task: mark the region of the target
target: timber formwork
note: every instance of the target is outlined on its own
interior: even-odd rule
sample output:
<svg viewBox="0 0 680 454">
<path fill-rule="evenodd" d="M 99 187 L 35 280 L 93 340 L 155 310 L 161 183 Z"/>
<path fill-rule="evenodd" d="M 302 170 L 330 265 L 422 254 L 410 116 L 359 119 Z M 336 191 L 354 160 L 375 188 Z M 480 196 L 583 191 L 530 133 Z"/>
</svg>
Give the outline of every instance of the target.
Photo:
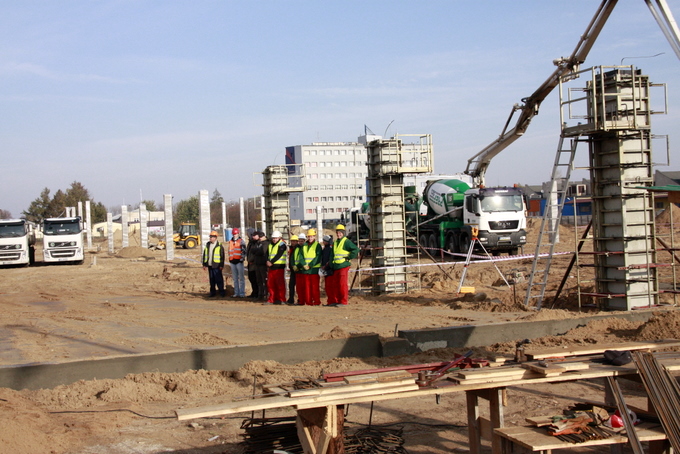
<svg viewBox="0 0 680 454">
<path fill-rule="evenodd" d="M 405 203 L 403 177 L 404 173 L 426 173 L 432 171 L 432 147 L 430 135 L 417 135 L 421 140 L 417 144 L 404 144 L 399 137 L 374 140 L 366 145 L 368 157 L 368 180 L 369 211 L 371 231 L 370 236 L 372 267 L 372 290 L 374 294 L 387 293 L 402 293 L 408 290 L 407 256 L 407 235 L 405 221 Z"/>
<path fill-rule="evenodd" d="M 653 184 L 651 130 L 650 79 L 632 66 L 624 67 L 597 67 L 583 71 L 592 73 L 592 79 L 586 83 L 585 97 L 562 100 L 562 112 L 567 106 L 573 120 L 574 102 L 583 100 L 587 102 L 586 115 L 580 118 L 586 120 L 570 127 L 563 122 L 563 137 L 588 136 L 589 164 L 592 186 L 595 287 L 593 293 L 581 293 L 595 298 L 603 307 L 616 310 L 625 310 L 658 304 L 658 284 L 657 280 L 653 197 L 643 188 Z"/>
</svg>

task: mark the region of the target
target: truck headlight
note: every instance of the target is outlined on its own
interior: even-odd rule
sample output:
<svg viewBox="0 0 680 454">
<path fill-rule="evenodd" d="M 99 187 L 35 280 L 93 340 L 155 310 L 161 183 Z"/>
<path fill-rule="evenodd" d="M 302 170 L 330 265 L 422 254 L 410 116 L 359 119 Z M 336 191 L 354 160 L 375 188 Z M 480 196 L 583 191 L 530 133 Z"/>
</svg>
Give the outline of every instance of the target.
<svg viewBox="0 0 680 454">
<path fill-rule="evenodd" d="M 48 247 L 55 247 L 56 243 L 52 242 L 51 241 L 48 245 L 50 246 Z"/>
</svg>

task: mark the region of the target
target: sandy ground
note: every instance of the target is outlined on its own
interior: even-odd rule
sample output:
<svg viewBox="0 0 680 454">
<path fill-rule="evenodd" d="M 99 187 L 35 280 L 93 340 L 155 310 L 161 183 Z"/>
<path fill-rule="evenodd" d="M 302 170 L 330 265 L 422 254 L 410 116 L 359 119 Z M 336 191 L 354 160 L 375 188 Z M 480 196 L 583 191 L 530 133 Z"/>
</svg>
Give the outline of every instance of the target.
<svg viewBox="0 0 680 454">
<path fill-rule="evenodd" d="M 476 287 L 476 295 L 460 298 L 455 294 L 463 268 L 461 264 L 425 268 L 421 289 L 400 295 L 353 295 L 347 308 L 271 306 L 245 299 L 207 298 L 207 275 L 198 264 L 198 251 L 179 250 L 173 263 L 164 262 L 164 251 L 149 251 L 133 245 L 109 256 L 105 243 L 96 243 L 102 250 L 90 252 L 84 264 L 2 269 L 0 288 L 0 366 L 214 346 L 342 337 L 355 333 L 374 333 L 391 337 L 396 329 L 414 329 L 485 323 L 499 323 L 520 320 L 541 320 L 579 316 L 576 294 L 577 276 L 571 276 L 556 309 L 545 308 L 539 312 L 523 307 L 524 287 L 520 283 L 514 291 L 500 278 L 531 267 L 530 259 L 498 262 L 498 266 L 471 264 L 464 285 Z M 373 359 L 341 359 L 290 366 L 269 362 L 251 362 L 238 371 L 192 371 L 179 374 L 145 373 L 118 380 L 91 380 L 47 390 L 0 391 L 0 445 L 6 453 L 241 453 L 239 424 L 246 416 L 197 420 L 195 425 L 175 421 L 173 409 L 226 402 L 251 394 L 254 375 L 259 383 L 289 380 L 293 377 L 317 377 L 320 373 L 449 360 L 455 351 L 437 350 L 406 358 Z M 403 427 L 408 449 L 411 453 L 468 451 L 464 396 L 446 395 L 438 406 L 433 400 L 385 401 L 374 406 L 372 424 L 394 424 Z M 505 424 L 521 424 L 526 416 L 558 413 L 577 398 L 601 396 L 603 384 L 596 381 L 510 390 Z M 535 340 L 536 345 L 580 344 L 627 340 L 648 340 L 677 337 L 680 318 L 673 315 L 653 319 L 641 326 L 621 321 L 594 322 L 559 338 Z M 369 421 L 369 405 L 350 405 L 347 427 L 359 427 Z M 476 356 L 514 351 L 514 341 L 499 345 L 478 347 Z M 556 257 L 550 289 L 554 289 L 564 273 L 569 256 Z M 572 251 L 577 232 L 564 226 L 559 250 Z M 641 389 L 631 384 L 626 391 L 643 406 Z M 267 411 L 267 416 L 291 416 L 292 411 Z M 597 313 L 596 307 L 581 310 Z"/>
</svg>

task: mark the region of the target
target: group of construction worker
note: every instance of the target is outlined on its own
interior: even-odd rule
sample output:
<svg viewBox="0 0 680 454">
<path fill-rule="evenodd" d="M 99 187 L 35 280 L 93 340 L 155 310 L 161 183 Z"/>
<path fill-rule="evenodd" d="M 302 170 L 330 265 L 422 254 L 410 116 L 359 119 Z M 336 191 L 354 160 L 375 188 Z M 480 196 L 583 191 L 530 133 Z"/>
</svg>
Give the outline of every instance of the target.
<svg viewBox="0 0 680 454">
<path fill-rule="evenodd" d="M 359 248 L 345 236 L 345 226 L 339 223 L 336 227 L 336 240 L 328 235 L 322 238 L 323 245 L 317 241 L 317 231 L 313 228 L 308 229 L 306 234 L 293 235 L 288 245 L 282 238 L 281 232 L 274 230 L 269 241 L 263 231 L 256 231 L 252 233 L 247 245 L 241 237 L 239 229 L 232 229 L 232 238 L 226 243 L 226 248 L 217 241 L 217 231 L 212 231 L 203 251 L 203 268 L 209 272 L 210 290 L 209 297 L 226 296 L 222 271 L 227 259 L 230 266 L 234 283 L 234 298 L 245 298 L 245 263 L 247 263 L 248 275 L 252 290 L 250 298 L 261 300 L 268 304 L 308 305 L 317 306 L 321 305 L 320 281 L 324 275 L 327 300 L 326 306 L 333 307 L 347 306 L 349 294 L 348 277 L 351 260 L 358 255 Z M 288 294 L 287 298 L 285 274 L 286 267 L 289 271 Z"/>
</svg>

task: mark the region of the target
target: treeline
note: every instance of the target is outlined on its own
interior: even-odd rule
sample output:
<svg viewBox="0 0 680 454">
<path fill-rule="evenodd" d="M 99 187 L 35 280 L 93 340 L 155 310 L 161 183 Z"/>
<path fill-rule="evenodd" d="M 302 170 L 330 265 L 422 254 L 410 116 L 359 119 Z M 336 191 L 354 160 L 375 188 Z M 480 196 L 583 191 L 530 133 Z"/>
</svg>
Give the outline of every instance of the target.
<svg viewBox="0 0 680 454">
<path fill-rule="evenodd" d="M 106 221 L 107 208 L 100 202 L 95 202 L 87 190 L 80 182 L 74 181 L 66 191 L 57 190 L 52 197 L 50 188 L 44 188 L 39 195 L 22 214 L 28 220 L 39 223 L 46 218 L 65 216 L 66 207 L 77 207 L 79 202 L 83 202 L 83 210 L 86 201 L 90 201 L 92 224 Z M 179 201 L 173 207 L 173 219 L 174 227 L 176 230 L 181 222 L 198 222 L 200 213 L 199 199 L 197 195 Z M 211 224 L 217 225 L 222 223 L 222 204 L 225 200 L 216 188 L 210 199 Z M 244 212 L 247 226 L 254 227 L 260 218 L 260 209 L 256 205 L 258 197 L 246 200 Z M 227 225 L 240 226 L 240 207 L 237 201 L 226 202 Z M 144 200 L 145 205 L 148 211 L 164 211 L 163 202 L 159 203 L 152 200 Z M 0 219 L 12 217 L 10 212 L 0 209 Z M 120 213 L 121 206 L 113 206 L 109 211 L 116 214 Z M 135 210 L 139 208 L 138 204 L 130 209 Z"/>
</svg>

